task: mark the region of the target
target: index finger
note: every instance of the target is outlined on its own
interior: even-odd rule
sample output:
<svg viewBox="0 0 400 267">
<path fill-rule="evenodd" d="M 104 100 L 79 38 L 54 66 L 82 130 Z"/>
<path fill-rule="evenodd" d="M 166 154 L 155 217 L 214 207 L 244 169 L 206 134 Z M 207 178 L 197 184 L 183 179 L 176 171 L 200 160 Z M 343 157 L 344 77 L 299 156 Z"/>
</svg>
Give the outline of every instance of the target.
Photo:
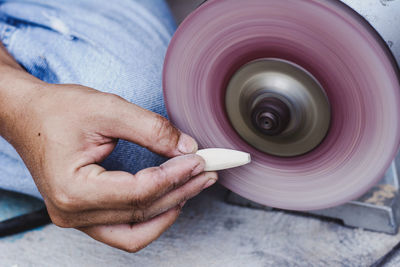
<svg viewBox="0 0 400 267">
<path fill-rule="evenodd" d="M 174 157 L 186 154 L 196 153 L 198 147 L 197 143 L 193 138 L 188 135 L 183 133 L 178 129 L 169 121 L 165 118 L 157 114 L 125 100 L 119 97 L 112 98 L 114 99 L 108 107 L 104 109 L 105 118 L 102 122 L 105 135 L 112 138 L 117 138 L 129 141 L 135 143 L 156 153 L 168 157 Z"/>
</svg>

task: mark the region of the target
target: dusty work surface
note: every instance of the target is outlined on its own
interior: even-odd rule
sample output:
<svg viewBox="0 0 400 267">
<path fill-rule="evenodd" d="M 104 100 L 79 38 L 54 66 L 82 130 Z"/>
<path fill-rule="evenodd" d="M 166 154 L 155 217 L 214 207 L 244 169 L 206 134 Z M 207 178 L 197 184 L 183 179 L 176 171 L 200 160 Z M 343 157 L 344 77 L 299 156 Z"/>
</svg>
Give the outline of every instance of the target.
<svg viewBox="0 0 400 267">
<path fill-rule="evenodd" d="M 142 251 L 136 254 L 130 254 L 102 245 L 76 230 L 62 229 L 52 225 L 37 230 L 11 237 L 0 239 L 0 266 L 136 266 L 303 266 L 370 266 L 391 251 L 400 242 L 400 234 L 394 236 L 344 227 L 334 222 L 295 214 L 290 214 L 278 211 L 263 211 L 233 206 L 224 202 L 225 190 L 220 187 L 216 187 L 189 201 L 177 223 L 158 240 Z M 19 201 L 0 201 L 1 210 L 13 209 L 10 205 L 21 206 Z"/>
</svg>

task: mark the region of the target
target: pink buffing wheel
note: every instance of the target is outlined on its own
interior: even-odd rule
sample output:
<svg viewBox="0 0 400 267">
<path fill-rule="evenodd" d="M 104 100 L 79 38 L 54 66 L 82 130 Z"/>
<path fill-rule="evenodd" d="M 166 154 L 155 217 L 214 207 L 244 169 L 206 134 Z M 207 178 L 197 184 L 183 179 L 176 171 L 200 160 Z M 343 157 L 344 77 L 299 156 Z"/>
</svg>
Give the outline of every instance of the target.
<svg viewBox="0 0 400 267">
<path fill-rule="evenodd" d="M 164 67 L 164 92 L 170 118 L 179 128 L 195 137 L 202 147 L 221 147 L 249 152 L 252 156 L 252 164 L 221 172 L 220 180 L 223 185 L 246 198 L 269 206 L 293 210 L 310 210 L 326 208 L 341 204 L 360 196 L 381 179 L 398 151 L 400 136 L 399 114 L 400 100 L 397 67 L 388 49 L 374 29 L 355 12 L 339 1 L 327 0 L 210 0 L 201 6 L 184 21 L 177 31 L 169 47 Z"/>
</svg>

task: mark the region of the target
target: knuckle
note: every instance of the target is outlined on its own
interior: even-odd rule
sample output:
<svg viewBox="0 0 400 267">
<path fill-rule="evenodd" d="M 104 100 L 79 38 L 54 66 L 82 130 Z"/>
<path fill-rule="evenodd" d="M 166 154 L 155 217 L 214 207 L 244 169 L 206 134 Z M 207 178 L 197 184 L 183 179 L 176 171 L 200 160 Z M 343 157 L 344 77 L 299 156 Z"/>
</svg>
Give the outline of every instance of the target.
<svg viewBox="0 0 400 267">
<path fill-rule="evenodd" d="M 178 186 L 178 182 L 177 179 L 169 179 L 169 182 L 168 179 L 168 174 L 167 165 L 161 165 L 157 168 L 157 172 L 155 175 L 154 180 L 155 178 L 155 183 L 157 187 L 159 190 L 164 189 L 170 190 L 175 188 Z"/>
<path fill-rule="evenodd" d="M 79 202 L 73 197 L 71 195 L 64 192 L 60 192 L 56 193 L 53 199 L 54 204 L 59 210 L 67 212 L 74 212 L 79 210 Z"/>
<path fill-rule="evenodd" d="M 163 188 L 166 183 L 165 182 L 167 178 L 167 172 L 163 166 L 157 167 L 149 168 L 144 171 L 137 173 L 136 176 L 139 186 L 137 186 L 137 190 L 133 193 L 131 198 L 133 207 L 141 208 L 145 208 L 149 206 L 159 191 L 163 191 Z"/>
<path fill-rule="evenodd" d="M 143 188 L 142 188 L 140 192 L 138 193 L 134 193 L 134 195 L 131 199 L 131 207 L 135 208 L 136 209 L 143 210 L 149 207 L 151 204 L 153 200 L 153 196 L 150 191 Z"/>
<path fill-rule="evenodd" d="M 183 203 L 189 200 L 191 197 L 190 195 L 185 195 L 181 197 L 180 197 L 177 202 L 177 204 Z"/>
<path fill-rule="evenodd" d="M 131 206 L 136 208 L 139 209 L 143 209 L 148 207 L 149 205 L 150 198 L 149 197 L 140 195 L 132 199 L 131 204 Z"/>
<path fill-rule="evenodd" d="M 154 133 L 152 137 L 153 141 L 158 143 L 159 144 L 164 145 L 168 145 L 170 144 L 175 145 L 177 143 L 178 139 L 178 132 L 175 128 L 170 122 L 169 120 L 159 115 L 157 115 L 153 122 L 152 128 L 152 132 Z"/>
<path fill-rule="evenodd" d="M 195 192 L 185 192 L 183 189 L 179 188 L 180 189 L 176 189 L 177 196 L 171 200 L 175 205 L 180 205 L 180 204 L 185 202 L 189 200 L 199 193 L 200 192 L 196 190 Z"/>
<path fill-rule="evenodd" d="M 149 202 L 147 196 L 140 192 L 139 193 L 135 191 L 135 192 L 131 194 L 133 196 L 131 196 L 129 201 L 130 203 L 130 207 L 137 209 L 140 209 L 145 208 L 149 205 L 147 203 Z"/>
<path fill-rule="evenodd" d="M 168 176 L 167 173 L 168 172 L 165 166 L 166 165 L 162 165 L 158 167 L 157 167 L 153 170 L 152 177 L 154 181 L 156 188 L 161 188 L 166 180 Z"/>
<path fill-rule="evenodd" d="M 142 222 L 146 221 L 147 217 L 146 211 L 143 209 L 136 209 L 138 210 L 134 210 L 134 213 L 133 211 L 131 221 L 134 222 Z"/>
</svg>

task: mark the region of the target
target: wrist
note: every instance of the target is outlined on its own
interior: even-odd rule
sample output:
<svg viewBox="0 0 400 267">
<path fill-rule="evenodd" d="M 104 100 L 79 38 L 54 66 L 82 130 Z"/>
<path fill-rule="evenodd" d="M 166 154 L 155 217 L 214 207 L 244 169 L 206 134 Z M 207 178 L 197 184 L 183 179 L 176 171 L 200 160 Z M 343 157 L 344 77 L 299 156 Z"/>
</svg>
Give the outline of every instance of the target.
<svg viewBox="0 0 400 267">
<path fill-rule="evenodd" d="M 32 103 L 37 96 L 42 91 L 46 84 L 28 73 L 18 65 L 2 64 L 0 62 L 0 135 L 10 142 L 17 134 L 17 130 L 21 127 L 18 127 L 30 118 Z"/>
</svg>

